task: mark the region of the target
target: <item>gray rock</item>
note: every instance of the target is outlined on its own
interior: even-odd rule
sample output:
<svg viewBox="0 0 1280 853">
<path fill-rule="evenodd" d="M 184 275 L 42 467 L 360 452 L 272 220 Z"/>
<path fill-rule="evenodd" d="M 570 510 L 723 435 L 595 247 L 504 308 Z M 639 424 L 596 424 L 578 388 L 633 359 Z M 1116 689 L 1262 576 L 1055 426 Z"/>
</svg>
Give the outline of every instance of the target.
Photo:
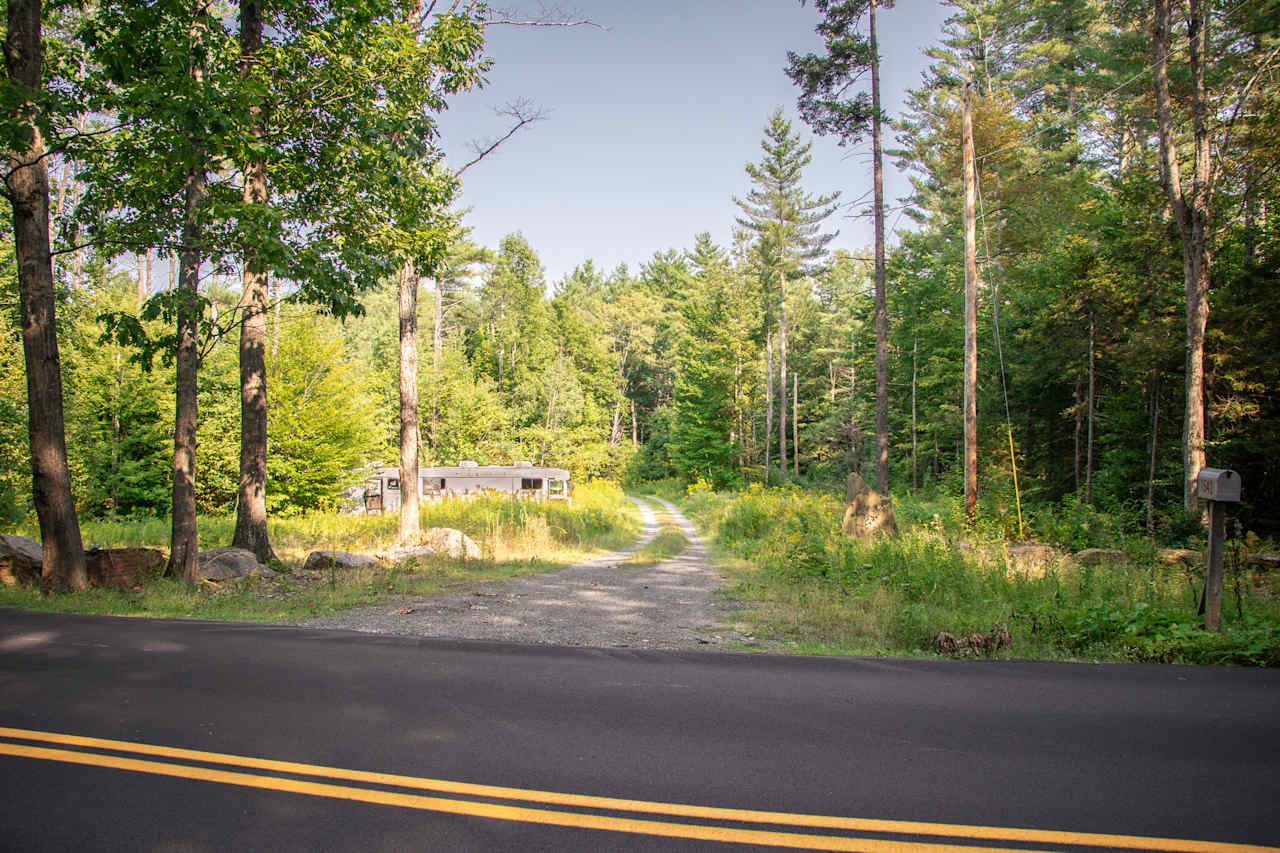
<svg viewBox="0 0 1280 853">
<path fill-rule="evenodd" d="M 246 549 L 222 547 L 200 552 L 197 557 L 199 575 L 207 580 L 218 581 L 234 579 L 248 576 L 256 572 L 265 578 L 276 574 L 258 562 L 256 555 Z"/>
<path fill-rule="evenodd" d="M 481 548 L 469 537 L 460 531 L 452 528 L 430 528 L 423 533 L 421 537 L 434 551 L 445 554 L 453 559 L 480 559 L 483 555 Z"/>
<path fill-rule="evenodd" d="M 396 546 L 377 554 L 378 558 L 390 563 L 396 564 L 422 558 L 428 558 L 436 554 L 435 549 L 429 546 L 423 545 L 410 546 Z"/>
<path fill-rule="evenodd" d="M 346 570 L 377 567 L 378 563 L 377 558 L 371 556 L 335 550 L 319 550 L 309 553 L 303 565 L 304 570 L 313 571 L 334 569 L 339 570 Z"/>
<path fill-rule="evenodd" d="M 0 535 L 0 584 L 11 585 L 19 583 L 28 584 L 37 584 L 41 578 L 43 554 L 41 544 L 29 538 L 15 535 Z"/>
</svg>

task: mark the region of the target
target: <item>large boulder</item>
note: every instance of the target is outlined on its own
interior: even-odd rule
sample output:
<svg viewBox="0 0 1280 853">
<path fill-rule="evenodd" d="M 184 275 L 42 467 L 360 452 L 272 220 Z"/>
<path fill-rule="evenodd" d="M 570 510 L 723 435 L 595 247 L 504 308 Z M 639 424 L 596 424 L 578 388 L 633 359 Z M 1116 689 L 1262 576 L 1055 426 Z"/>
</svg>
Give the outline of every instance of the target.
<svg viewBox="0 0 1280 853">
<path fill-rule="evenodd" d="M 438 553 L 444 554 L 453 559 L 480 559 L 483 555 L 482 549 L 476 542 L 460 531 L 452 528 L 442 528 L 436 527 L 424 531 L 420 538 Z"/>
<path fill-rule="evenodd" d="M 109 549 L 94 547 L 85 552 L 88 583 L 92 587 L 134 588 L 159 576 L 163 570 L 165 558 L 161 551 L 149 548 L 131 548 Z"/>
<path fill-rule="evenodd" d="M 845 501 L 846 505 L 841 527 L 845 534 L 857 538 L 868 538 L 882 534 L 897 535 L 898 530 L 891 500 L 880 495 L 869 487 L 859 474 L 851 472 L 846 483 Z"/>
<path fill-rule="evenodd" d="M 303 569 L 308 571 L 343 570 L 370 568 L 378 566 L 378 561 L 375 557 L 335 550 L 319 550 L 309 553 L 303 565 Z"/>
<path fill-rule="evenodd" d="M 257 556 L 247 549 L 221 547 L 200 552 L 197 557 L 198 573 L 202 578 L 213 581 L 229 580 L 248 576 L 255 573 L 265 577 L 276 574 L 258 562 Z"/>
<path fill-rule="evenodd" d="M 5 585 L 24 584 L 34 585 L 40 583 L 43 556 L 41 544 L 29 538 L 15 535 L 0 535 L 0 583 Z"/>
<path fill-rule="evenodd" d="M 396 564 L 418 559 L 430 558 L 436 554 L 435 549 L 427 545 L 397 545 L 385 551 L 377 553 L 377 557 L 389 563 Z"/>
</svg>

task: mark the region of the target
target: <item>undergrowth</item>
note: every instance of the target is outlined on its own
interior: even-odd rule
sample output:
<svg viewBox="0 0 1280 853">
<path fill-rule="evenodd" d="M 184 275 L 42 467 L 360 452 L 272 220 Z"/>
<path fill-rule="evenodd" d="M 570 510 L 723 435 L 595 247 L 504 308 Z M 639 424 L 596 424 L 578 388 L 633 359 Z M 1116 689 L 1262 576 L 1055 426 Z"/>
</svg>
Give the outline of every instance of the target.
<svg viewBox="0 0 1280 853">
<path fill-rule="evenodd" d="M 942 630 L 958 636 L 987 631 L 996 623 L 1007 624 L 1014 640 L 1004 657 L 1280 666 L 1280 608 L 1276 577 L 1238 567 L 1227 573 L 1221 633 L 1203 631 L 1195 609 L 1204 571 L 1159 560 L 1154 542 L 1126 536 L 1119 560 L 1098 566 L 1081 565 L 1062 554 L 1026 568 L 1009 558 L 1008 544 L 996 530 L 976 528 L 955 517 L 946 499 L 894 501 L 901 535 L 870 540 L 852 540 L 838 531 L 844 504 L 835 494 L 790 487 L 752 487 L 736 492 L 718 492 L 698 483 L 674 496 L 714 544 L 735 583 L 731 594 L 748 605 L 745 617 L 757 635 L 785 640 L 798 651 L 865 654 L 932 655 L 934 637 Z"/>
<path fill-rule="evenodd" d="M 308 572 L 299 568 L 309 551 L 330 549 L 362 553 L 382 551 L 394 543 L 398 527 L 397 515 L 349 516 L 322 513 L 269 521 L 269 532 L 278 561 L 272 565 L 280 575 L 192 587 L 160 577 L 131 590 L 102 589 L 44 595 L 32 587 L 0 586 L 0 604 L 43 610 L 160 617 L 165 616 L 242 621 L 293 621 L 404 595 L 418 595 L 447 591 L 468 584 L 560 569 L 596 552 L 617 550 L 635 539 L 641 526 L 637 511 L 614 482 L 596 481 L 577 487 L 572 506 L 557 502 L 542 504 L 499 497 L 443 501 L 422 506 L 421 526 L 459 528 L 481 546 L 483 559 L 460 561 L 438 556 L 397 565 L 351 570 Z M 86 546 L 166 548 L 169 532 L 168 520 L 85 521 L 82 529 Z M 201 548 L 230 544 L 234 517 L 200 518 Z"/>
</svg>

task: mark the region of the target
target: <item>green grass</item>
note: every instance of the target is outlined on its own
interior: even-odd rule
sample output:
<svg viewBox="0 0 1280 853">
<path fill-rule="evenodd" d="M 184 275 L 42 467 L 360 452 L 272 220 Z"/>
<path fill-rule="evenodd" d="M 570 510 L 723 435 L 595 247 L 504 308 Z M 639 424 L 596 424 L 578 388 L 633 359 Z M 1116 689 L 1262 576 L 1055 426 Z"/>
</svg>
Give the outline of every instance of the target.
<svg viewBox="0 0 1280 853">
<path fill-rule="evenodd" d="M 616 550 L 635 540 L 640 528 L 640 514 L 615 484 L 601 481 L 578 487 L 573 506 L 542 504 L 498 498 L 444 502 L 423 507 L 422 528 L 438 526 L 461 529 L 479 543 L 485 558 L 463 562 L 438 556 L 395 566 L 343 571 L 305 572 L 299 567 L 309 551 L 326 548 L 370 554 L 393 545 L 397 530 L 396 516 L 343 516 L 320 514 L 272 520 L 269 529 L 278 558 L 278 578 L 256 577 L 227 583 L 203 583 L 193 588 L 159 577 L 133 590 L 93 589 L 83 592 L 45 595 L 30 587 L 0 586 L 0 604 L 39 610 L 149 617 L 170 617 L 261 622 L 291 622 L 362 605 L 383 603 L 396 597 L 449 592 L 475 583 L 558 570 L 593 554 Z M 109 547 L 142 546 L 163 548 L 169 533 L 167 520 L 86 521 L 83 526 L 85 543 Z M 234 518 L 200 518 L 202 548 L 229 544 Z"/>
<path fill-rule="evenodd" d="M 1203 577 L 1193 569 L 1168 565 L 1157 557 L 1154 543 L 1130 538 L 1124 540 L 1125 563 L 1086 567 L 1063 557 L 1028 571 L 1010 563 L 1003 541 L 987 531 L 969 529 L 949 518 L 937 502 L 895 501 L 901 536 L 867 541 L 850 540 L 838 532 L 843 505 L 837 495 L 794 488 L 759 488 L 720 493 L 694 486 L 677 498 L 710 541 L 732 582 L 728 593 L 745 608 L 740 618 L 754 635 L 798 652 L 815 653 L 926 656 L 934 654 L 932 640 L 942 630 L 958 636 L 987 631 L 998 622 L 1009 626 L 1014 643 L 999 656 L 1040 659 L 1280 665 L 1280 580 L 1264 573 L 1229 572 L 1224 595 L 1222 633 L 1202 631 L 1195 610 L 1195 594 Z"/>
<path fill-rule="evenodd" d="M 652 540 L 628 556 L 624 563 L 633 568 L 646 568 L 654 566 L 683 552 L 689 546 L 689 539 L 668 511 L 658 506 L 654 511 L 658 522 L 658 532 Z"/>
</svg>

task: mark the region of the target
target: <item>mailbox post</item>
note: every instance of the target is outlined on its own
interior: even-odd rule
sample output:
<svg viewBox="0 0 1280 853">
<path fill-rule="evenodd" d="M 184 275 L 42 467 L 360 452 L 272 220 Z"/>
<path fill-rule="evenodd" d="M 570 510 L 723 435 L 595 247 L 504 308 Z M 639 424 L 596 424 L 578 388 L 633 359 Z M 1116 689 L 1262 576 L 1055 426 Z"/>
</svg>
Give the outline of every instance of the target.
<svg viewBox="0 0 1280 853">
<path fill-rule="evenodd" d="M 1225 534 L 1225 503 L 1238 503 L 1241 499 L 1241 479 L 1237 472 L 1227 469 L 1203 468 L 1197 477 L 1198 497 L 1209 502 L 1209 528 L 1207 548 L 1207 566 L 1202 608 L 1205 629 L 1219 631 L 1223 574 L 1223 558 Z"/>
</svg>

